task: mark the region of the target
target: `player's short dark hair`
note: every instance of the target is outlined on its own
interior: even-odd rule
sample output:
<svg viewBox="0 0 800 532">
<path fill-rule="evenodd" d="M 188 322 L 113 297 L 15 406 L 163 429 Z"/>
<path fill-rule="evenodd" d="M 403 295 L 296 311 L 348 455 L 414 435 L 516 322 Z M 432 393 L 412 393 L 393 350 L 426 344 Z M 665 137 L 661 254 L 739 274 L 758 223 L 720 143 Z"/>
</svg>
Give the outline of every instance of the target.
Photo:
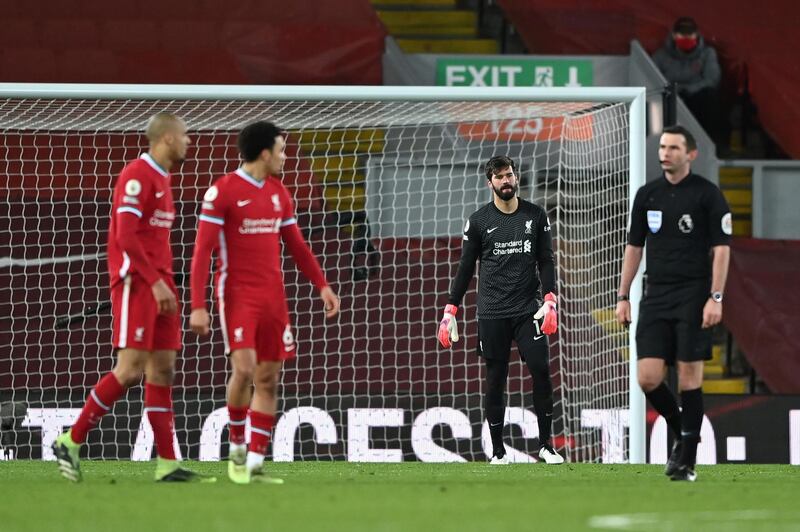
<svg viewBox="0 0 800 532">
<path fill-rule="evenodd" d="M 697 149 L 697 143 L 695 138 L 689 130 L 682 126 L 678 125 L 664 127 L 662 134 L 675 134 L 682 135 L 685 140 L 687 148 L 687 152 L 693 151 Z"/>
<path fill-rule="evenodd" d="M 696 21 L 690 17 L 681 17 L 676 20 L 673 26 L 673 33 L 677 33 L 683 35 L 688 35 L 698 32 L 698 27 Z"/>
<path fill-rule="evenodd" d="M 272 123 L 265 121 L 258 121 L 248 125 L 242 129 L 239 135 L 237 144 L 241 155 L 245 162 L 251 162 L 256 160 L 264 150 L 272 150 L 275 144 L 276 137 L 286 135 L 283 130 Z"/>
<path fill-rule="evenodd" d="M 502 169 L 510 167 L 512 170 L 516 171 L 516 167 L 514 161 L 510 158 L 506 156 L 494 156 L 485 164 L 484 169 L 487 180 L 491 180 L 493 175 Z"/>
</svg>

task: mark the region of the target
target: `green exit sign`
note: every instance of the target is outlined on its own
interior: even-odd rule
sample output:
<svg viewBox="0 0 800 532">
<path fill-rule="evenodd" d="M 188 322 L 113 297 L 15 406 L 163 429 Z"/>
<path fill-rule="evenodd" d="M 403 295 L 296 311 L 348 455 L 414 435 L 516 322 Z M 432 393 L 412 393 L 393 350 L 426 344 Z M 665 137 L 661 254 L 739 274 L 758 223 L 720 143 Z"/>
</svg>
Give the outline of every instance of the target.
<svg viewBox="0 0 800 532">
<path fill-rule="evenodd" d="M 558 59 L 548 60 L 502 59 L 439 59 L 437 63 L 437 85 L 444 86 L 526 87 L 570 87 L 593 86 L 593 63 L 589 60 L 562 60 Z"/>
</svg>

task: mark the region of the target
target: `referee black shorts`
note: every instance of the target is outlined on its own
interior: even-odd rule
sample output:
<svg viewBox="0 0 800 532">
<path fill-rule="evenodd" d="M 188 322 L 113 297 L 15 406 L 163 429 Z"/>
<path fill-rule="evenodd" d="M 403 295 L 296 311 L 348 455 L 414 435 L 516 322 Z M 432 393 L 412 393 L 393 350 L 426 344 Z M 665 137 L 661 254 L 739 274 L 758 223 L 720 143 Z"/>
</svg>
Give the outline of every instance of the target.
<svg viewBox="0 0 800 532">
<path fill-rule="evenodd" d="M 690 362 L 710 360 L 712 350 L 712 328 L 702 329 L 703 309 L 708 299 L 710 287 L 707 281 L 701 282 L 674 284 L 648 284 L 641 302 L 636 333 L 637 352 L 638 358 L 663 358 L 668 365 L 674 365 L 675 361 Z"/>
<path fill-rule="evenodd" d="M 531 360 L 547 360 L 548 354 L 548 343 L 547 336 L 540 330 L 541 322 L 534 319 L 532 314 L 508 318 L 492 319 L 478 319 L 478 325 L 479 339 L 478 354 L 487 359 L 508 361 L 510 357 L 512 339 L 517 345 L 522 359 L 527 360 L 532 356 Z"/>
</svg>

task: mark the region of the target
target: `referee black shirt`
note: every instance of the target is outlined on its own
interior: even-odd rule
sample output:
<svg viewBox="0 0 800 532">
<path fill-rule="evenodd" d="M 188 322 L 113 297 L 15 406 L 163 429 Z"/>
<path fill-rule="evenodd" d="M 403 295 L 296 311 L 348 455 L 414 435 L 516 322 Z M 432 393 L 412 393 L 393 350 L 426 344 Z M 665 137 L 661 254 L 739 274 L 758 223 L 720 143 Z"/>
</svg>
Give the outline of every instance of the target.
<svg viewBox="0 0 800 532">
<path fill-rule="evenodd" d="M 653 284 L 663 284 L 697 280 L 708 280 L 711 276 L 711 247 L 731 244 L 732 224 L 730 209 L 720 190 L 716 185 L 699 175 L 691 173 L 677 184 L 671 184 L 663 174 L 661 178 L 643 185 L 636 194 L 629 222 L 628 244 L 639 247 L 646 246 L 647 282 Z"/>
<path fill-rule="evenodd" d="M 555 292 L 555 273 L 550 224 L 545 211 L 537 205 L 519 198 L 517 211 L 510 214 L 502 213 L 493 202 L 482 207 L 470 216 L 464 228 L 462 253 L 457 273 L 451 286 L 449 303 L 459 306 L 474 273 L 476 259 L 480 258 L 480 268 L 478 286 L 478 319 L 499 319 L 536 313 L 540 305 L 542 293 Z"/>
</svg>

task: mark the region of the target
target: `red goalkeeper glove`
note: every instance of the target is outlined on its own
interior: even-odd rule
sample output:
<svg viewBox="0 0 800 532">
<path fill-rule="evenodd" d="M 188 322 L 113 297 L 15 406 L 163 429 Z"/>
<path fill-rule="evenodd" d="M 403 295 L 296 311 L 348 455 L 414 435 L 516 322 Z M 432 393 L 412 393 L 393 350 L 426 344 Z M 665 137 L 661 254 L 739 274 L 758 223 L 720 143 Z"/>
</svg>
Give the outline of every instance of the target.
<svg viewBox="0 0 800 532">
<path fill-rule="evenodd" d="M 438 339 L 441 345 L 446 348 L 451 347 L 452 343 L 450 342 L 457 342 L 459 338 L 456 317 L 459 308 L 449 303 L 445 308 L 443 317 L 439 324 L 438 335 Z"/>
<path fill-rule="evenodd" d="M 556 296 L 551 292 L 545 295 L 543 304 L 533 317 L 537 320 L 542 320 L 541 332 L 547 335 L 550 335 L 556 332 L 558 326 L 557 309 L 557 303 Z"/>
</svg>

